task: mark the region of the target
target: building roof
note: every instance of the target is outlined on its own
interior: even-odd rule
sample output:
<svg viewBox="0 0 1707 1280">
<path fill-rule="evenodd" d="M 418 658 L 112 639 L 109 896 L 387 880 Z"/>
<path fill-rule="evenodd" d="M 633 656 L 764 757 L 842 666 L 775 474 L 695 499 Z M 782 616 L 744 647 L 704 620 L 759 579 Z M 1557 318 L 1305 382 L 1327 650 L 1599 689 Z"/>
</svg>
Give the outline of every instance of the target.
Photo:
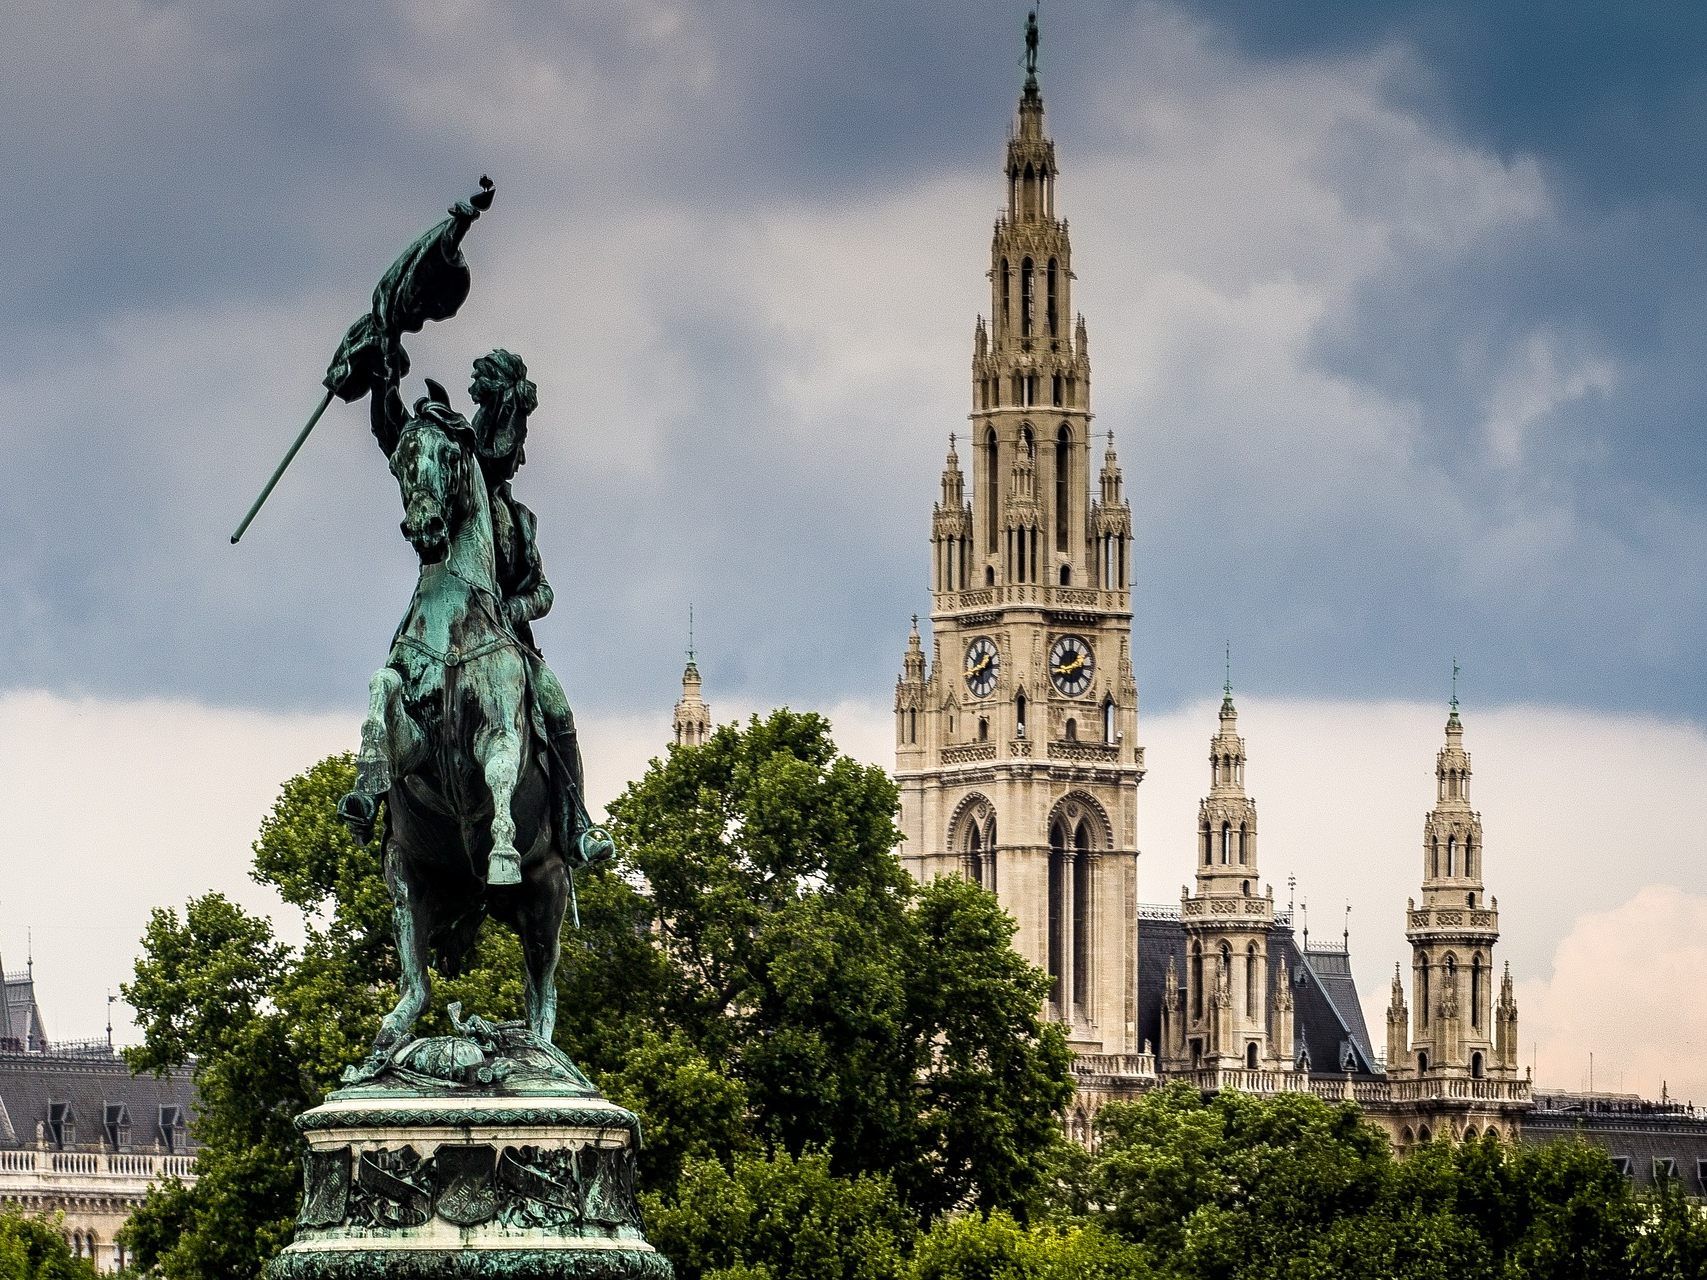
<svg viewBox="0 0 1707 1280">
<path fill-rule="evenodd" d="M 27 971 L 21 974 L 6 975 L 0 982 L 0 1027 L 0 1050 L 42 1048 L 49 1042 L 36 999 L 32 973 Z"/>
<path fill-rule="evenodd" d="M 1690 1195 L 1707 1198 L 1707 1111 L 1675 1103 L 1650 1101 L 1630 1096 L 1571 1093 L 1536 1093 L 1534 1109 L 1522 1119 L 1521 1141 L 1535 1145 L 1573 1136 L 1604 1149 L 1626 1175 L 1643 1188 L 1651 1186 L 1661 1177 L 1676 1176 Z"/>
<path fill-rule="evenodd" d="M 1284 957 L 1294 997 L 1295 1056 L 1306 1051 L 1313 1074 L 1343 1074 L 1349 1064 L 1354 1076 L 1379 1075 L 1346 949 L 1304 951 L 1299 945 L 1286 912 L 1277 912 L 1277 921 L 1270 929 L 1268 952 L 1270 991 Z M 1185 937 L 1177 905 L 1144 906 L 1138 912 L 1138 1036 L 1158 1052 L 1162 1051 L 1161 1010 L 1166 971 L 1171 957 L 1179 980 L 1184 982 L 1186 958 Z"/>
<path fill-rule="evenodd" d="M 192 1074 L 186 1067 L 161 1076 L 133 1075 L 125 1061 L 105 1045 L 25 1053 L 0 1051 L 0 1149 L 33 1146 L 39 1137 L 52 1142 L 51 1125 L 56 1118 L 71 1117 L 76 1140 L 63 1143 L 66 1147 L 97 1148 L 103 1144 L 108 1106 L 124 1107 L 130 1149 L 153 1150 L 156 1144 L 169 1145 L 160 1130 L 163 1108 L 173 1108 L 185 1123 L 191 1118 L 194 1101 Z M 182 1132 L 172 1135 L 171 1146 L 181 1148 L 187 1138 Z"/>
</svg>

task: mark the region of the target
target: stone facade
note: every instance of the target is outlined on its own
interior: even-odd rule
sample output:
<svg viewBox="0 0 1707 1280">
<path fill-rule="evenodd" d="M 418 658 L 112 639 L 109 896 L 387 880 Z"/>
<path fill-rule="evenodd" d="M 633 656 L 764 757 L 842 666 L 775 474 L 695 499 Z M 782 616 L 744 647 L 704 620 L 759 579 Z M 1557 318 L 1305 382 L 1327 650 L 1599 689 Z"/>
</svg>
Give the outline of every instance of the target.
<svg viewBox="0 0 1707 1280">
<path fill-rule="evenodd" d="M 1090 364 L 1085 320 L 1071 311 L 1071 244 L 1057 205 L 1057 163 L 1035 74 L 1027 75 L 1003 164 L 1006 204 L 990 243 L 990 317 L 974 323 L 969 438 L 950 442 L 931 525 L 932 603 L 928 636 L 913 619 L 894 699 L 904 865 L 918 879 L 961 874 L 991 889 L 1017 922 L 1016 947 L 1054 980 L 1045 1013 L 1065 1026 L 1075 1051 L 1079 1094 L 1065 1121 L 1075 1137 L 1089 1141 L 1097 1107 L 1172 1079 L 1257 1092 L 1300 1090 L 1359 1103 L 1400 1148 L 1438 1137 L 1521 1136 L 1529 1115 L 1544 1131 L 1596 1132 L 1610 1114 L 1650 1139 L 1659 1127 L 1690 1160 L 1707 1121 L 1689 1108 L 1575 1108 L 1567 1119 L 1536 1105 L 1517 1061 L 1518 1016 L 1509 972 L 1495 971 L 1499 904 L 1486 893 L 1481 816 L 1470 808 L 1470 761 L 1455 697 L 1436 764 L 1437 804 L 1424 820 L 1422 898 L 1407 904 L 1405 923 L 1414 956 L 1409 986 L 1395 973 L 1383 1064 L 1369 1040 L 1351 970 L 1349 945 L 1315 946 L 1259 880 L 1256 803 L 1246 791 L 1247 757 L 1229 682 L 1210 746 L 1210 778 L 1192 847 L 1195 878 L 1174 907 L 1140 902 L 1136 829 L 1139 786 L 1145 773 L 1131 645 L 1131 515 L 1110 433 L 1094 488 L 1090 474 Z"/>
<path fill-rule="evenodd" d="M 115 1271 L 125 1262 L 115 1234 L 158 1179 L 194 1180 L 195 1145 L 188 1129 L 195 1097 L 190 1071 L 181 1069 L 162 1077 L 133 1075 L 108 1042 L 56 1045 L 46 1040 L 29 973 L 6 978 L 8 1026 L 0 1048 L 0 1201 L 56 1220 L 74 1254 L 92 1259 L 98 1271 Z"/>
</svg>

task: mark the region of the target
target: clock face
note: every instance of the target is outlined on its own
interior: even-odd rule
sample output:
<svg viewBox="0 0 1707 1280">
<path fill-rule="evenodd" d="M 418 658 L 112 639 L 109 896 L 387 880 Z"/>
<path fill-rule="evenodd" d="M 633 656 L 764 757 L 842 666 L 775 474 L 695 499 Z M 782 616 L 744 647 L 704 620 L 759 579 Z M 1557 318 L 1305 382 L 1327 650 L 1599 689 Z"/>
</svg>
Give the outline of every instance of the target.
<svg viewBox="0 0 1707 1280">
<path fill-rule="evenodd" d="M 1057 639 L 1051 647 L 1049 658 L 1049 672 L 1055 686 L 1064 696 L 1081 697 L 1090 689 L 1094 668 L 1093 654 L 1088 644 L 1078 636 L 1066 635 Z"/>
<path fill-rule="evenodd" d="M 995 689 L 999 672 L 1000 659 L 995 645 L 989 637 L 978 637 L 971 642 L 966 650 L 965 677 L 969 689 L 974 696 L 980 698 L 988 697 Z"/>
</svg>

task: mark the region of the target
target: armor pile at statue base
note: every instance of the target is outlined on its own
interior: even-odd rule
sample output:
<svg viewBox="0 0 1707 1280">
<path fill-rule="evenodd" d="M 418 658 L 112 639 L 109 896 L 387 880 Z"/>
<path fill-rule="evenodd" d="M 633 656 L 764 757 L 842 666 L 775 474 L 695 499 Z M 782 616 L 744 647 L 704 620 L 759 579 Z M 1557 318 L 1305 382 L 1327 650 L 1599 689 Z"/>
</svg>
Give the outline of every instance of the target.
<svg viewBox="0 0 1707 1280">
<path fill-rule="evenodd" d="M 458 1035 L 412 1040 L 382 1062 L 346 1072 L 346 1085 L 295 1121 L 307 1141 L 302 1199 L 293 1243 L 266 1268 L 266 1280 L 344 1280 L 358 1276 L 434 1280 L 510 1277 L 573 1277 L 579 1280 L 670 1280 L 673 1268 L 645 1239 L 634 1189 L 640 1124 L 632 1113 L 604 1099 L 566 1056 L 518 1023 L 491 1023 L 478 1018 L 456 1019 Z"/>
</svg>

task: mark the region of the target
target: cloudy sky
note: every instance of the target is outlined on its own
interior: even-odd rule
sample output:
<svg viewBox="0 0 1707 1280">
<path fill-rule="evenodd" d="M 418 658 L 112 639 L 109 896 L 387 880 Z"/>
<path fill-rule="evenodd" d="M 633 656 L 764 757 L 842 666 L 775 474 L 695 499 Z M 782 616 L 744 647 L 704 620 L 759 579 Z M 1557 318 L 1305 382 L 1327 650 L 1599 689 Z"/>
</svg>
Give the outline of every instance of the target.
<svg viewBox="0 0 1707 1280">
<path fill-rule="evenodd" d="M 254 825 L 282 777 L 346 744 L 413 575 L 391 481 L 356 408 L 334 407 L 240 548 L 226 536 L 312 405 L 331 347 L 395 252 L 489 171 L 499 199 L 468 241 L 476 286 L 460 317 L 411 343 L 416 370 L 460 389 L 470 357 L 501 343 L 523 353 L 542 391 L 523 479 L 560 603 L 540 634 L 585 724 L 599 799 L 615 793 L 664 739 L 692 601 L 709 693 L 720 716 L 786 703 L 832 710 L 849 749 L 887 763 L 887 707 L 909 613 L 926 609 L 927 522 L 947 434 L 962 424 L 1004 137 L 1019 87 L 1021 3 L 809 5 L 771 0 L 337 4 L 7 2 L 0 161 L 15 178 L 0 229 L 9 305 L 0 314 L 0 818 L 0 954 L 16 969 L 30 930 L 55 1032 L 94 1033 L 148 908 L 217 884 L 266 905 L 241 878 Z M 1347 900 L 1367 1004 L 1378 1012 L 1414 883 L 1452 656 L 1458 656 L 1489 857 L 1525 1018 L 1524 1049 L 1545 1082 L 1577 1086 L 1593 1049 L 1603 1083 L 1707 1090 L 1707 1003 L 1686 1004 L 1707 965 L 1707 849 L 1692 810 L 1707 789 L 1707 446 L 1707 20 L 1692 6 L 1058 2 L 1045 6 L 1042 78 L 1094 360 L 1097 426 L 1114 429 L 1136 514 L 1135 652 L 1146 723 L 1145 897 L 1167 901 L 1190 872 L 1188 842 L 1224 642 L 1231 641 L 1271 879 L 1295 872 L 1319 927 L 1336 932 Z"/>
</svg>

